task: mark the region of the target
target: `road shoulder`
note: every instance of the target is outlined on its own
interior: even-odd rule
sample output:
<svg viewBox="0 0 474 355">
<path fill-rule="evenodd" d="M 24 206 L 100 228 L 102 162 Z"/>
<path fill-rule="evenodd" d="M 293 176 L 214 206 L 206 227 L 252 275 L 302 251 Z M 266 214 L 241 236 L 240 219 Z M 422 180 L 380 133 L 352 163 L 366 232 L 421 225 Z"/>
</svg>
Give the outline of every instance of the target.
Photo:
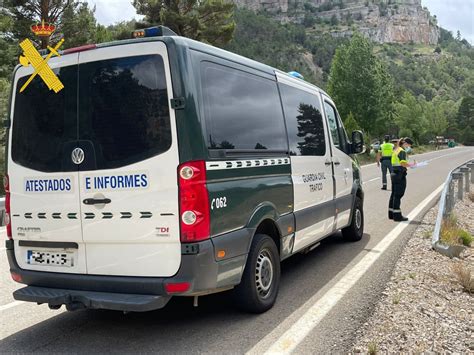
<svg viewBox="0 0 474 355">
<path fill-rule="evenodd" d="M 398 353 L 402 352 L 467 353 L 474 351 L 474 310 L 473 295 L 466 292 L 456 280 L 453 267 L 461 263 L 474 272 L 474 253 L 472 247 L 465 252 L 463 260 L 447 258 L 431 249 L 431 238 L 437 214 L 437 205 L 425 215 L 415 232 L 408 241 L 395 267 L 391 278 L 371 316 L 357 332 L 355 344 L 352 349 L 352 353 Z M 459 215 L 465 210 L 472 211 L 474 203 L 465 204 L 465 200 Z M 473 233 L 471 223 L 470 228 Z"/>
</svg>

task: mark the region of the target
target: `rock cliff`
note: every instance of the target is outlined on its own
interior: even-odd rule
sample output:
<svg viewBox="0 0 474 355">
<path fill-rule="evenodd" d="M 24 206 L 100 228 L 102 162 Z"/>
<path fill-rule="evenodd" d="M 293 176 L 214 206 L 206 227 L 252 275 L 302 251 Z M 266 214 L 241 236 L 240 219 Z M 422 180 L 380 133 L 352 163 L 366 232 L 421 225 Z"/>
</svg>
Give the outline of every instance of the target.
<svg viewBox="0 0 474 355">
<path fill-rule="evenodd" d="M 378 43 L 411 43 L 435 45 L 438 41 L 439 29 L 436 23 L 436 19 L 431 17 L 429 11 L 421 6 L 421 0 L 232 0 L 239 6 L 245 7 L 255 11 L 266 11 L 281 21 L 302 22 L 315 21 L 332 24 L 330 31 L 333 36 L 350 36 L 356 29 Z"/>
</svg>

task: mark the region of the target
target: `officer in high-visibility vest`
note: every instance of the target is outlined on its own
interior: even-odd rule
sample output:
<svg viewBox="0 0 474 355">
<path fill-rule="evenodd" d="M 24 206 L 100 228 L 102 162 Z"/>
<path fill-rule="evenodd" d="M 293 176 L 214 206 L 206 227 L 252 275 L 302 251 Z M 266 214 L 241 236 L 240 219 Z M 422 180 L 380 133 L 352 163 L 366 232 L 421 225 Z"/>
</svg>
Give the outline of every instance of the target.
<svg viewBox="0 0 474 355">
<path fill-rule="evenodd" d="M 377 154 L 377 166 L 381 166 L 382 174 L 382 190 L 387 190 L 387 170 L 391 175 L 392 171 L 392 166 L 391 161 L 392 155 L 394 148 L 394 144 L 390 143 L 390 136 L 386 135 L 384 138 L 384 143 L 380 145 L 380 148 Z"/>
<path fill-rule="evenodd" d="M 411 152 L 411 148 L 413 141 L 407 137 L 399 140 L 397 146 L 393 152 L 391 160 L 393 171 L 391 174 L 392 182 L 392 191 L 389 202 L 389 219 L 393 219 L 395 221 L 406 221 L 409 219 L 402 215 L 400 207 L 401 203 L 401 199 L 404 195 L 406 188 L 406 182 L 407 168 L 415 165 L 408 163 L 408 158 L 407 153 Z"/>
</svg>

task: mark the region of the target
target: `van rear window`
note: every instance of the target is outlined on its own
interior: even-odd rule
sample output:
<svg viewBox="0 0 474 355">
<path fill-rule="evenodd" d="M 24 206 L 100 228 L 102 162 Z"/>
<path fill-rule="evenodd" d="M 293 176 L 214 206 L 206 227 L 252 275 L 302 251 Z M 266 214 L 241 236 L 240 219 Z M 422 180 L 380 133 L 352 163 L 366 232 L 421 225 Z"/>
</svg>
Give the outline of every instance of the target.
<svg viewBox="0 0 474 355">
<path fill-rule="evenodd" d="M 161 56 L 155 55 L 128 57 L 81 64 L 79 70 L 79 134 L 80 140 L 89 141 L 93 144 L 97 169 L 109 169 L 131 164 L 151 157 L 168 150 L 171 145 L 171 132 L 167 90 L 163 60 Z"/>
<path fill-rule="evenodd" d="M 78 170 L 71 162 L 71 153 L 76 145 L 86 148 L 83 169 L 95 170 L 116 168 L 138 162 L 166 151 L 171 145 L 171 132 L 167 91 L 163 59 L 157 55 L 149 55 L 120 58 L 91 62 L 75 66 L 62 68 L 56 71 L 65 88 L 56 94 L 48 89 L 39 78 L 32 81 L 30 85 L 23 93 L 18 93 L 19 89 L 28 78 L 22 78 L 18 80 L 13 119 L 12 146 L 12 158 L 16 163 L 29 168 L 45 172 L 56 172 Z"/>
<path fill-rule="evenodd" d="M 205 117 L 209 149 L 222 149 L 255 150 L 263 149 L 274 150 L 287 150 L 287 143 L 282 110 L 276 83 L 271 80 L 228 67 L 208 62 L 203 62 L 201 67 Z"/>
<path fill-rule="evenodd" d="M 64 143 L 77 140 L 77 112 L 76 108 L 77 90 L 77 66 L 70 66 L 54 70 L 56 74 L 64 85 L 64 89 L 56 93 L 50 91 L 44 82 L 38 77 L 33 80 L 23 92 L 19 93 L 20 89 L 30 76 L 20 77 L 17 83 L 13 117 L 12 138 L 12 158 L 16 163 L 34 170 L 46 172 L 56 172 L 77 169 L 69 164 L 63 170 Z"/>
</svg>

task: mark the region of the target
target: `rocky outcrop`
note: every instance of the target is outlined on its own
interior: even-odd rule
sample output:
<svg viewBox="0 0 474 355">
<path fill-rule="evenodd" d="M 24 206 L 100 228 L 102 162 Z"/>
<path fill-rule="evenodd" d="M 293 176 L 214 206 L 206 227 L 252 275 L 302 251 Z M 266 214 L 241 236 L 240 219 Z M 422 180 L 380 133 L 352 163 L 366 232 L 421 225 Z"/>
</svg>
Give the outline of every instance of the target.
<svg viewBox="0 0 474 355">
<path fill-rule="evenodd" d="M 306 18 L 321 19 L 327 21 L 336 19 L 340 25 L 332 29 L 332 35 L 337 36 L 351 36 L 355 29 L 378 43 L 411 43 L 435 45 L 438 41 L 439 29 L 428 10 L 422 7 L 420 0 L 306 0 L 233 0 L 236 4 L 256 11 L 263 10 L 270 13 L 282 22 L 301 22 Z"/>
</svg>

